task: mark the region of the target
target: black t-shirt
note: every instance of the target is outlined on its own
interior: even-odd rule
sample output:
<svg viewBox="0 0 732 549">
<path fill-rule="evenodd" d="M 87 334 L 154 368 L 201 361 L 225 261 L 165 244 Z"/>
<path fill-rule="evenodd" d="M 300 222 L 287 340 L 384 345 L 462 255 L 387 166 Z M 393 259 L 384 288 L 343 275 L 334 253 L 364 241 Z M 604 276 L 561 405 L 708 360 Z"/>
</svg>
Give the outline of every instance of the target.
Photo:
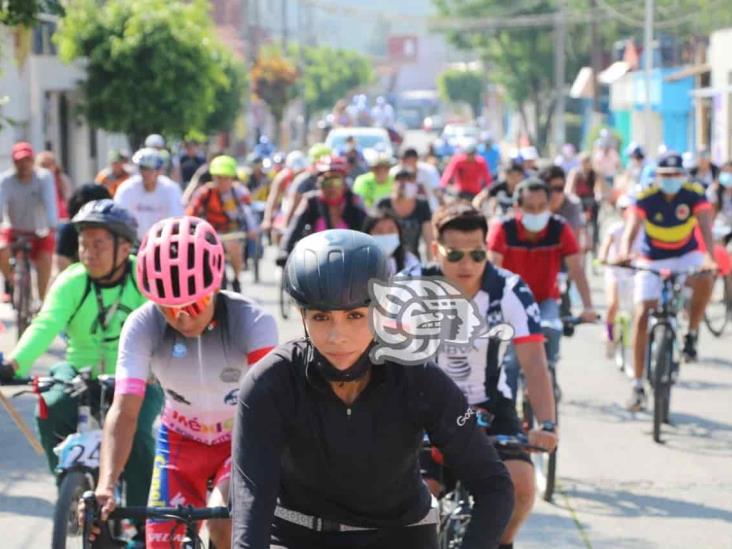
<svg viewBox="0 0 732 549">
<path fill-rule="evenodd" d="M 65 257 L 69 259 L 73 262 L 79 261 L 78 252 L 78 234 L 74 226 L 70 223 L 61 224 L 58 229 L 56 237 L 56 245 L 55 252 L 57 255 Z"/>
<path fill-rule="evenodd" d="M 180 168 L 182 180 L 185 183 L 189 182 L 200 167 L 206 163 L 206 159 L 201 155 L 197 155 L 193 157 L 186 155 L 181 155 L 180 160 Z"/>
<path fill-rule="evenodd" d="M 415 209 L 406 217 L 399 217 L 394 210 L 391 197 L 386 197 L 377 202 L 377 209 L 385 210 L 389 211 L 398 218 L 402 229 L 402 241 L 407 250 L 419 257 L 419 244 L 422 232 L 422 224 L 430 221 L 432 214 L 429 204 L 426 200 L 419 198 L 416 199 Z"/>
<path fill-rule="evenodd" d="M 495 198 L 502 212 L 505 213 L 513 206 L 513 193 L 510 192 L 508 184 L 505 180 L 491 186 L 489 192 L 489 197 Z"/>
<path fill-rule="evenodd" d="M 423 519 L 430 507 L 430 494 L 421 478 L 418 458 L 425 432 L 443 454 L 446 463 L 474 496 L 475 504 L 463 548 L 495 547 L 511 514 L 513 491 L 508 474 L 487 437 L 480 431 L 461 391 L 436 365 L 404 366 L 392 363 L 372 366 L 370 383 L 350 406 L 339 399 L 320 373 L 305 339 L 282 344 L 253 366 L 241 384 L 233 443 L 232 486 L 232 510 L 234 547 L 268 548 L 275 505 L 320 518 L 366 528 L 402 527 Z"/>
</svg>

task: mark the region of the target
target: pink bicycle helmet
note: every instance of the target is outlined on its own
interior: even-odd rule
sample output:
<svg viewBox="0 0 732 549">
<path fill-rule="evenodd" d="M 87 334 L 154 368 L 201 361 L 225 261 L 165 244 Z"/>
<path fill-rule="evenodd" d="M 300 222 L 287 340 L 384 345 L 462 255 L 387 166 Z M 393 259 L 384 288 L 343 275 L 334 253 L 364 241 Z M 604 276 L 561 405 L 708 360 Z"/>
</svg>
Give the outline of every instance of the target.
<svg viewBox="0 0 732 549">
<path fill-rule="evenodd" d="M 160 305 L 172 307 L 184 306 L 195 302 L 219 289 L 225 268 L 223 246 L 214 228 L 206 221 L 196 217 L 184 216 L 165 219 L 158 222 L 148 231 L 138 252 L 136 273 L 139 289 L 148 299 Z"/>
</svg>

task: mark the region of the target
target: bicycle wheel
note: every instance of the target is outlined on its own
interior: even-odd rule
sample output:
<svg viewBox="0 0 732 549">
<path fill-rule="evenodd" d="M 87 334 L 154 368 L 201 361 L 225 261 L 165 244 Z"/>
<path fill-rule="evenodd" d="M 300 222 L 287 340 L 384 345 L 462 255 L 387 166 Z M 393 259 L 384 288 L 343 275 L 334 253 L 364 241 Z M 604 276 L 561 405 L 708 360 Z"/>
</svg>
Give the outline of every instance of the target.
<svg viewBox="0 0 732 549">
<path fill-rule="evenodd" d="M 52 541 L 52 549 L 65 549 L 73 547 L 83 547 L 82 530 L 78 520 L 77 512 L 79 500 L 86 490 L 95 490 L 91 476 L 81 471 L 69 471 L 62 480 L 59 490 L 59 494 L 54 511 Z"/>
<path fill-rule="evenodd" d="M 626 340 L 627 321 L 624 316 L 620 315 L 619 316 L 615 323 L 614 330 L 615 341 L 614 352 L 615 363 L 621 373 L 625 371 L 627 357 Z"/>
<path fill-rule="evenodd" d="M 280 313 L 283 319 L 286 320 L 289 318 L 291 306 L 291 298 L 285 287 L 285 281 L 284 270 L 282 270 L 279 291 L 279 303 Z"/>
<path fill-rule="evenodd" d="M 442 497 L 439 502 L 440 508 L 440 516 L 438 538 L 438 545 L 440 549 L 457 549 L 461 547 L 464 536 L 470 521 L 471 513 L 471 506 L 469 494 L 459 481 L 455 487 L 454 491 Z"/>
<path fill-rule="evenodd" d="M 22 259 L 16 266 L 13 301 L 16 314 L 17 339 L 18 341 L 30 323 L 31 317 L 31 293 L 30 264 L 26 259 Z"/>
<path fill-rule="evenodd" d="M 715 276 L 713 291 L 704 313 L 704 321 L 707 328 L 715 337 L 720 337 L 723 333 L 726 326 L 730 318 L 730 303 L 729 284 L 725 277 L 721 276 Z"/>
<path fill-rule="evenodd" d="M 254 240 L 253 249 L 252 266 L 254 283 L 260 283 L 260 261 L 262 257 L 263 251 L 263 241 L 261 233 L 258 233 L 257 237 Z"/>
<path fill-rule="evenodd" d="M 654 346 L 652 350 L 653 368 L 652 378 L 653 382 L 653 438 L 656 443 L 661 443 L 661 425 L 668 421 L 671 383 L 671 370 L 673 334 L 667 326 L 657 329 L 654 336 Z"/>
<path fill-rule="evenodd" d="M 539 452 L 533 452 L 530 454 L 532 462 L 534 466 L 535 479 L 538 491 L 543 499 L 548 502 L 553 501 L 553 494 L 555 490 L 556 482 L 557 450 L 551 453 Z M 524 388 L 522 396 L 522 404 L 523 422 L 527 431 L 538 427 L 538 422 L 533 412 L 528 396 L 528 392 L 524 382 Z M 555 415 L 558 425 L 558 406 L 555 398 Z M 555 387 L 555 394 L 557 394 L 555 378 L 552 372 L 552 382 Z"/>
</svg>

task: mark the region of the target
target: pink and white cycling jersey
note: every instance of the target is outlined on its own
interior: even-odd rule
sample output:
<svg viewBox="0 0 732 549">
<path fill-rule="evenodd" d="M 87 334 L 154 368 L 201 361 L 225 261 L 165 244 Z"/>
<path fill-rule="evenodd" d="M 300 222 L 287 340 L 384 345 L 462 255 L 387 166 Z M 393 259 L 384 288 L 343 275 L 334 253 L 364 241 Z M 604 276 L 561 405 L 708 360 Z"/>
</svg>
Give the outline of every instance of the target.
<svg viewBox="0 0 732 549">
<path fill-rule="evenodd" d="M 196 338 L 187 338 L 169 326 L 155 304 L 149 302 L 136 310 L 128 317 L 122 329 L 116 372 L 116 393 L 143 396 L 148 379 L 156 377 L 167 395 L 162 417 L 163 424 L 171 430 L 197 441 L 211 445 L 231 440 L 240 378 L 247 368 L 277 345 L 277 326 L 273 317 L 252 301 L 238 294 L 222 291 L 217 296 L 213 321 L 202 335 Z"/>
</svg>

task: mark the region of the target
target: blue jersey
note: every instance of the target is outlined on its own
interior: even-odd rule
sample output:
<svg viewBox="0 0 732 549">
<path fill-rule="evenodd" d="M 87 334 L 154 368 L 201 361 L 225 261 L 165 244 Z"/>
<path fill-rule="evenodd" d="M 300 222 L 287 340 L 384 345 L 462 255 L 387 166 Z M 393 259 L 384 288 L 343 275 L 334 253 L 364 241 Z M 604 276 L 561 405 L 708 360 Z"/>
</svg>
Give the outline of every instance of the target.
<svg viewBox="0 0 732 549">
<path fill-rule="evenodd" d="M 635 212 L 644 219 L 645 233 L 641 249 L 642 256 L 654 260 L 677 257 L 700 248 L 695 233 L 697 222 L 696 213 L 712 208 L 705 196 L 702 186 L 696 183 L 685 183 L 680 190 L 671 200 L 656 185 L 642 192 L 636 197 Z"/>
</svg>

